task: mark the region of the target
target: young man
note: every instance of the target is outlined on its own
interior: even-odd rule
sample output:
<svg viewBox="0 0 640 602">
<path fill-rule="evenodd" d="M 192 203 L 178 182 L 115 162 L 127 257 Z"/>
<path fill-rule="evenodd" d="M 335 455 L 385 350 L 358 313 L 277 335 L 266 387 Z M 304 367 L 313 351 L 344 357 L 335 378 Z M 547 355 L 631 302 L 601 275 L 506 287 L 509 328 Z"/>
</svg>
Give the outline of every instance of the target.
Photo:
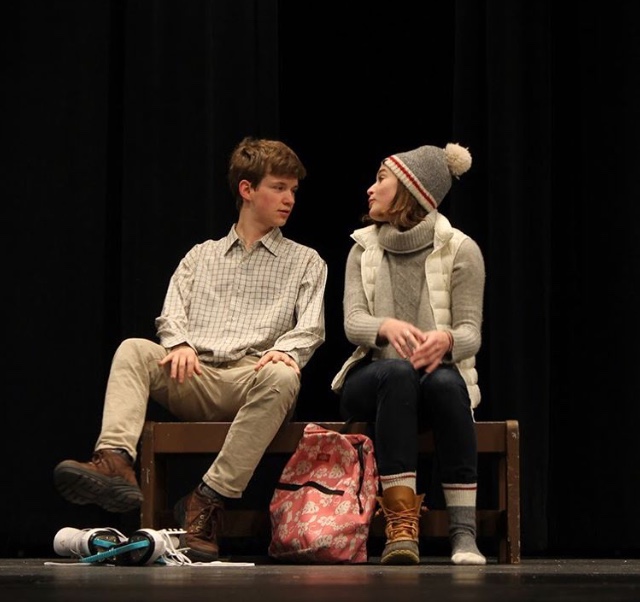
<svg viewBox="0 0 640 602">
<path fill-rule="evenodd" d="M 307 172 L 297 155 L 281 141 L 246 138 L 232 151 L 227 178 L 240 214 L 225 238 L 196 244 L 182 260 L 171 278 L 161 315 L 155 320 L 159 343 L 144 339 L 124 339 L 114 355 L 105 395 L 102 427 L 90 462 L 63 461 L 54 468 L 54 482 L 62 497 L 75 504 L 95 503 L 112 512 L 126 512 L 140 506 L 143 497 L 133 469 L 149 397 L 160 404 L 183 421 L 232 421 L 226 441 L 200 483 L 174 506 L 174 516 L 187 533 L 185 543 L 193 560 L 207 562 L 218 558 L 217 526 L 227 498 L 241 497 L 264 452 L 281 425 L 293 414 L 300 387 L 300 371 L 325 339 L 324 296 L 328 266 L 316 251 L 283 237 L 280 228 L 285 225 L 293 209 L 299 183 Z"/>
</svg>

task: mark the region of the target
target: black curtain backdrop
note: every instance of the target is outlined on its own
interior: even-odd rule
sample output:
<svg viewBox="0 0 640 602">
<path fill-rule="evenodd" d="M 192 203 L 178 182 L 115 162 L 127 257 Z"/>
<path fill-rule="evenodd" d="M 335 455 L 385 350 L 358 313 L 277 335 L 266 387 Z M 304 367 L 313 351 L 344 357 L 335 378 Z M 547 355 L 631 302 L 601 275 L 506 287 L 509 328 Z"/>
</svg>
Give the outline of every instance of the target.
<svg viewBox="0 0 640 602">
<path fill-rule="evenodd" d="M 225 235 L 237 214 L 225 180 L 228 155 L 243 135 L 278 137 L 295 147 L 309 170 L 285 234 L 318 250 L 328 263 L 327 340 L 304 370 L 298 414 L 303 421 L 338 418 L 338 402 L 328 385 L 351 349 L 342 332 L 342 287 L 350 234 L 366 209 L 366 192 L 383 157 L 424 144 L 462 143 L 472 151 L 473 168 L 458 181 L 440 210 L 480 244 L 487 268 L 483 345 L 477 361 L 483 398 L 475 416 L 480 420 L 519 419 L 521 428 L 522 542 L 524 555 L 633 556 L 640 554 L 638 404 L 634 379 L 638 297 L 636 176 L 640 154 L 640 3 L 617 0 L 595 6 L 513 0 L 395 3 L 382 11 L 363 7 L 343 12 L 343 3 L 264 0 L 23 0 L 3 6 L 3 193 L 4 309 L 3 469 L 0 473 L 0 557 L 51 556 L 53 536 L 62 526 L 137 528 L 136 512 L 121 516 L 65 503 L 52 488 L 52 469 L 62 458 L 88 459 L 100 429 L 103 394 L 112 354 L 125 336 L 155 337 L 154 318 L 159 314 L 169 277 L 186 250 L 200 241 Z"/>
</svg>

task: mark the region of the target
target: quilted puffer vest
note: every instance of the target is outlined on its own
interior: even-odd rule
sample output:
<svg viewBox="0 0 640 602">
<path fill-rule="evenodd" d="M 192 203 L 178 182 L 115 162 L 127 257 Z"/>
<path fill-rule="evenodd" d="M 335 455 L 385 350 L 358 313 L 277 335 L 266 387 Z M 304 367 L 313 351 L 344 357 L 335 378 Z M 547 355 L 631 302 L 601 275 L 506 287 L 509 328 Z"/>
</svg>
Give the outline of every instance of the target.
<svg viewBox="0 0 640 602">
<path fill-rule="evenodd" d="M 426 282 L 429 290 L 429 299 L 438 329 L 447 329 L 451 327 L 450 295 L 453 261 L 460 245 L 468 236 L 452 226 L 443 214 L 438 214 L 435 222 L 434 239 L 434 249 L 427 257 L 425 263 Z M 361 271 L 363 287 L 368 302 L 370 313 L 374 314 L 374 305 L 375 285 L 378 269 L 382 261 L 384 251 L 378 243 L 377 227 L 372 225 L 354 231 L 351 236 L 364 249 L 361 262 Z M 475 355 L 456 363 L 468 389 L 472 408 L 478 407 L 481 398 L 475 366 Z M 360 345 L 347 360 L 333 380 L 331 385 L 332 391 L 339 392 L 343 385 L 347 372 L 367 355 L 368 348 Z"/>
</svg>

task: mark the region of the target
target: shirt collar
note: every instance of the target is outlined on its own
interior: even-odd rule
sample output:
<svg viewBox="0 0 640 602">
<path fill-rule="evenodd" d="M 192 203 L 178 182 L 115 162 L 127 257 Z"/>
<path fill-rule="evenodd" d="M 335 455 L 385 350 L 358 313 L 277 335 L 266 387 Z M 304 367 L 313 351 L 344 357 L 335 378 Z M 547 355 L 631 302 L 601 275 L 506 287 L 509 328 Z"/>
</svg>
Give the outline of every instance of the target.
<svg viewBox="0 0 640 602">
<path fill-rule="evenodd" d="M 274 255 L 278 254 L 277 252 L 284 238 L 279 227 L 274 227 L 271 231 L 262 237 L 259 242 Z M 225 254 L 231 249 L 234 244 L 243 244 L 236 232 L 234 223 L 225 239 Z"/>
<path fill-rule="evenodd" d="M 274 227 L 271 231 L 262 238 L 260 242 L 274 255 L 278 255 L 278 250 L 281 245 L 283 240 L 283 236 L 281 231 L 279 227 Z"/>
</svg>

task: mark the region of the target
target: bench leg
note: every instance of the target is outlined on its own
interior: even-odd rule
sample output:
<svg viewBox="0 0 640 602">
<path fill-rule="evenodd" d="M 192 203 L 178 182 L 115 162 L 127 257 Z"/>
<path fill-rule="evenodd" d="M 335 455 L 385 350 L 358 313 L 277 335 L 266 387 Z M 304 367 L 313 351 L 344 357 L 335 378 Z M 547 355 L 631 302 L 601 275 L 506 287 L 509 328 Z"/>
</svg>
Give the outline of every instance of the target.
<svg viewBox="0 0 640 602">
<path fill-rule="evenodd" d="M 517 421 L 506 420 L 506 452 L 504 469 L 506 474 L 506 510 L 507 524 L 506 543 L 503 561 L 510 564 L 519 564 L 521 559 L 520 520 L 519 462 L 519 429 Z"/>
<path fill-rule="evenodd" d="M 160 454 L 155 454 L 154 424 L 149 422 L 144 427 L 141 446 L 141 488 L 143 495 L 140 520 L 141 528 L 158 529 L 161 521 L 161 514 L 166 506 L 166 459 Z"/>
</svg>

